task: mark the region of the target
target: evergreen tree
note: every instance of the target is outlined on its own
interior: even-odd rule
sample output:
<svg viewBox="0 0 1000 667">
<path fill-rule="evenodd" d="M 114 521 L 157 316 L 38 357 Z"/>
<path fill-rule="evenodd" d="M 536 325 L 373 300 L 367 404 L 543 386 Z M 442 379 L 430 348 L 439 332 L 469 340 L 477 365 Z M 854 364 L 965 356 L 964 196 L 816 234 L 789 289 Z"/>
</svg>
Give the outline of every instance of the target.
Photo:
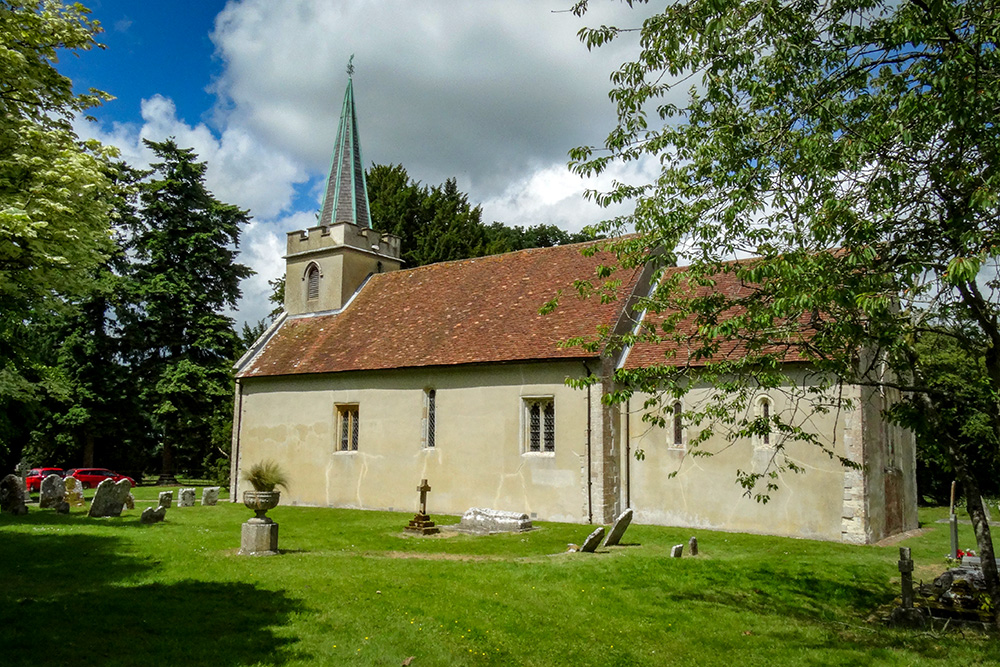
<svg viewBox="0 0 1000 667">
<path fill-rule="evenodd" d="M 253 272 L 235 261 L 241 226 L 248 221 L 248 213 L 214 198 L 204 185 L 206 163 L 198 162 L 192 150 L 179 148 L 173 140 L 146 143 L 161 161 L 152 164 L 151 179 L 140 185 L 140 211 L 129 245 L 135 259 L 129 273 L 132 306 L 122 315 L 133 363 L 143 383 L 139 392 L 161 446 L 162 474 L 169 477 L 180 468 L 200 467 L 213 446 L 213 424 L 231 416 L 232 396 L 231 364 L 240 346 L 233 319 L 224 313 L 235 307 L 240 294 L 240 281 Z"/>
</svg>

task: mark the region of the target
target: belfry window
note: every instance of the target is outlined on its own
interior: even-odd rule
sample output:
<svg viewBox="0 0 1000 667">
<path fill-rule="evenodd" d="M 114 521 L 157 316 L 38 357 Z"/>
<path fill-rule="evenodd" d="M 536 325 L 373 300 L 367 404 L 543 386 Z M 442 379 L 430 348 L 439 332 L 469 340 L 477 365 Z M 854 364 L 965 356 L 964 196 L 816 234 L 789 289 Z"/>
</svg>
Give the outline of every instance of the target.
<svg viewBox="0 0 1000 667">
<path fill-rule="evenodd" d="M 306 294 L 307 300 L 313 300 L 318 299 L 319 294 L 320 271 L 317 265 L 313 264 L 307 269 L 306 282 Z"/>
</svg>

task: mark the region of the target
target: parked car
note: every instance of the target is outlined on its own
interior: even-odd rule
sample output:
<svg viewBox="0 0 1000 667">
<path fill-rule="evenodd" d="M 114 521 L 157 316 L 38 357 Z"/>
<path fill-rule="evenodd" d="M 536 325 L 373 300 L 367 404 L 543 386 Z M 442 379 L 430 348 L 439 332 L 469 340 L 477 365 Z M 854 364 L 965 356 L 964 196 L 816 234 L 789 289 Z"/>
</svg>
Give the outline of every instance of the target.
<svg viewBox="0 0 1000 667">
<path fill-rule="evenodd" d="M 44 467 L 46 468 L 35 468 L 30 470 L 25 479 L 27 488 L 29 492 L 39 492 L 41 481 L 48 476 L 54 474 L 64 477 L 66 473 L 62 468 Z"/>
<path fill-rule="evenodd" d="M 89 488 L 97 486 L 106 479 L 111 479 L 114 483 L 123 479 L 127 479 L 133 487 L 137 486 L 133 478 L 106 469 L 96 468 L 76 468 L 66 472 L 67 477 L 73 477 L 79 480 L 84 488 Z"/>
</svg>

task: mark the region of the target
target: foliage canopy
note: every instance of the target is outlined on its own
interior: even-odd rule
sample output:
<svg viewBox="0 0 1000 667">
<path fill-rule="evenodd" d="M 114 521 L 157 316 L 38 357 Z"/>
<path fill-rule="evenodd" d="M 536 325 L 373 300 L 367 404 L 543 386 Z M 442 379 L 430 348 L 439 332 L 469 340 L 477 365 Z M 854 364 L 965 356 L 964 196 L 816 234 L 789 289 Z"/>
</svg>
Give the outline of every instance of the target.
<svg viewBox="0 0 1000 667">
<path fill-rule="evenodd" d="M 971 363 L 981 363 L 991 408 L 986 417 L 994 434 L 1000 434 L 1000 309 L 997 258 L 1000 253 L 1000 128 L 995 124 L 1000 103 L 1000 14 L 991 1 L 773 0 L 681 0 L 648 18 L 636 29 L 605 26 L 580 31 L 588 49 L 622 39 L 636 38 L 639 55 L 610 76 L 619 121 L 602 146 L 572 150 L 572 168 L 584 175 L 600 174 L 617 162 L 656 160 L 662 167 L 654 183 L 618 184 L 611 191 L 589 193 L 601 204 L 634 200 L 634 213 L 602 225 L 609 235 L 632 226 L 639 236 L 616 245 L 625 262 L 645 263 L 654 247 L 690 266 L 664 281 L 642 306 L 664 317 L 619 345 L 643 340 L 680 342 L 693 351 L 688 363 L 665 357 L 661 365 L 618 375 L 626 389 L 681 394 L 699 380 L 720 388 L 715 402 L 690 418 L 716 420 L 733 414 L 730 437 L 748 436 L 768 426 L 745 410 L 759 389 L 787 385 L 782 363 L 790 358 L 806 359 L 831 384 L 823 395 L 846 408 L 835 392 L 841 381 L 902 391 L 904 398 L 934 412 L 940 393 L 918 370 L 919 340 L 929 334 L 948 337 Z M 950 448 L 947 455 L 964 487 L 984 558 L 992 564 L 992 548 L 978 498 L 980 461 L 972 450 Z M 795 467 L 783 443 L 801 439 L 823 445 L 809 433 L 772 415 L 770 427 L 783 433 L 773 465 Z M 764 499 L 773 487 L 769 475 L 741 474 L 748 491 Z M 734 277 L 746 289 L 729 296 L 711 288 L 723 276 Z M 830 410 L 825 398 L 801 395 L 816 410 Z M 986 576 L 994 594 L 1000 591 L 994 565 Z M 580 15 L 588 9 L 586 0 L 573 8 Z"/>
</svg>

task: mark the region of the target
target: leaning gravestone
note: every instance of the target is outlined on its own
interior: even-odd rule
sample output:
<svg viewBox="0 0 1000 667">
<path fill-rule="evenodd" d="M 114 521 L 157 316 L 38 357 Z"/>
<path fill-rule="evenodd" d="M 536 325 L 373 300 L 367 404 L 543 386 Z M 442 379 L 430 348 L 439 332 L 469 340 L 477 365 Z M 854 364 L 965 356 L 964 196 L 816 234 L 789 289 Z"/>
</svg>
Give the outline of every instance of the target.
<svg viewBox="0 0 1000 667">
<path fill-rule="evenodd" d="M 679 544 L 672 547 L 671 552 L 671 557 L 678 558 L 682 557 L 684 545 L 683 544 Z"/>
<path fill-rule="evenodd" d="M 109 479 L 105 479 L 98 485 L 88 514 L 92 517 L 117 517 L 121 515 L 127 497 L 130 493 L 131 485 L 128 480 L 123 479 L 116 483 Z"/>
<path fill-rule="evenodd" d="M 170 508 L 172 505 L 173 491 L 163 491 L 158 494 L 158 506 L 165 508 Z"/>
<path fill-rule="evenodd" d="M 202 497 L 201 504 L 204 506 L 214 506 L 217 504 L 220 490 L 220 487 L 216 486 L 212 487 L 205 487 L 202 492 Z"/>
<path fill-rule="evenodd" d="M 605 534 L 605 529 L 602 525 L 592 532 L 585 541 L 580 549 L 581 552 L 594 552 L 601 541 Z"/>
<path fill-rule="evenodd" d="M 61 476 L 54 474 L 50 474 L 42 480 L 40 485 L 39 508 L 46 508 L 57 509 L 61 504 L 65 502 L 65 484 Z"/>
<path fill-rule="evenodd" d="M 453 529 L 458 531 L 481 535 L 509 532 L 523 532 L 532 530 L 533 526 L 527 514 L 523 513 L 481 508 L 471 508 L 463 514 L 460 523 Z"/>
<path fill-rule="evenodd" d="M 26 497 L 24 481 L 20 478 L 13 474 L 9 474 L 0 481 L 0 510 L 16 515 L 20 515 L 27 514 L 28 509 L 25 503 Z"/>
<path fill-rule="evenodd" d="M 166 507 L 161 505 L 154 510 L 151 506 L 144 509 L 140 517 L 140 523 L 145 524 L 151 524 L 164 521 L 165 517 Z"/>
<path fill-rule="evenodd" d="M 178 507 L 190 507 L 194 506 L 195 502 L 196 490 L 193 488 L 183 488 L 179 490 L 178 503 Z"/>
<path fill-rule="evenodd" d="M 74 477 L 67 477 L 63 480 L 65 491 L 65 500 L 72 506 L 80 507 L 85 506 L 85 500 L 83 487 L 81 482 Z"/>
<path fill-rule="evenodd" d="M 632 519 L 633 513 L 632 508 L 627 508 L 615 521 L 604 544 L 605 547 L 618 545 L 627 528 L 628 528 Z"/>
</svg>

